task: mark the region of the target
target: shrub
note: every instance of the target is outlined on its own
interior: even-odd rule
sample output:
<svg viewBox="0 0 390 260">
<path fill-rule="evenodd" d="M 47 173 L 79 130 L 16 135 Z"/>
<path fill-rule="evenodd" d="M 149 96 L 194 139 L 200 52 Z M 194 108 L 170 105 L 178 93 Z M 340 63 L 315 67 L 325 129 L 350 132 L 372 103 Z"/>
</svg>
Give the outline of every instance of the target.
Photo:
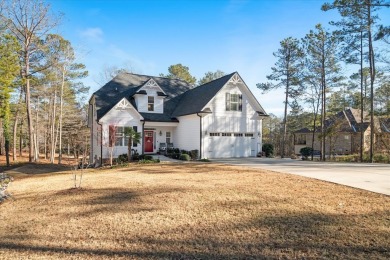
<svg viewBox="0 0 390 260">
<path fill-rule="evenodd" d="M 204 162 L 210 162 L 210 160 L 209 159 L 203 158 L 204 159 L 200 159 L 199 161 Z"/>
<path fill-rule="evenodd" d="M 189 153 L 190 156 L 192 160 L 194 160 L 198 159 L 199 155 L 199 151 L 197 150 L 191 150 Z"/>
<path fill-rule="evenodd" d="M 171 158 L 174 159 L 179 159 L 180 157 L 180 153 L 173 153 Z"/>
<path fill-rule="evenodd" d="M 178 148 L 174 148 L 174 153 L 180 154 L 180 149 Z"/>
<path fill-rule="evenodd" d="M 274 150 L 274 146 L 271 144 L 263 144 L 262 148 L 263 152 L 265 152 L 266 157 L 270 157 L 273 156 Z"/>
<path fill-rule="evenodd" d="M 154 159 L 148 160 L 145 159 L 141 160 L 137 163 L 144 164 L 159 163 L 160 163 L 160 160 L 158 159 Z"/>
<path fill-rule="evenodd" d="M 310 147 L 304 147 L 300 149 L 300 154 L 305 158 L 303 159 L 308 159 L 309 155 L 310 157 L 313 152 L 313 149 Z"/>
<path fill-rule="evenodd" d="M 13 178 L 9 176 L 8 177 L 6 173 L 0 173 L 0 203 L 4 200 L 10 197 L 11 196 L 7 191 L 7 189 L 10 184 L 13 180 Z"/>
<path fill-rule="evenodd" d="M 383 154 L 374 154 L 373 158 L 374 162 L 383 163 L 388 163 L 389 161 L 389 157 L 387 155 Z"/>
<path fill-rule="evenodd" d="M 123 163 L 128 161 L 128 157 L 127 154 L 122 154 L 118 156 L 117 161 L 119 163 Z"/>
<path fill-rule="evenodd" d="M 144 155 L 143 159 L 146 160 L 153 160 L 153 156 L 149 155 Z"/>
<path fill-rule="evenodd" d="M 190 156 L 187 154 L 181 154 L 179 158 L 180 160 L 189 161 L 191 160 Z"/>
<path fill-rule="evenodd" d="M 181 150 L 181 154 L 189 154 L 189 152 L 185 150 Z"/>
</svg>

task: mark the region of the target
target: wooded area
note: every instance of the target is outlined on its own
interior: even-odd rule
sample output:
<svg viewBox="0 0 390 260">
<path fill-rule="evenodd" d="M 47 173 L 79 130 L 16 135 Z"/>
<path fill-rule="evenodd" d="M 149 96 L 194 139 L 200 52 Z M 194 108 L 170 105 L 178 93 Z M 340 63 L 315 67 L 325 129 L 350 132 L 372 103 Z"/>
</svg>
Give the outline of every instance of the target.
<svg viewBox="0 0 390 260">
<path fill-rule="evenodd" d="M 284 157 L 292 154 L 294 144 L 293 133 L 299 129 L 307 127 L 314 133 L 320 129 L 321 147 L 321 160 L 325 160 L 325 149 L 326 141 L 331 134 L 324 121 L 329 117 L 349 107 L 360 109 L 362 123 L 364 113 L 368 112 L 370 116 L 370 129 L 374 129 L 370 134 L 368 161 L 372 162 L 375 153 L 390 153 L 390 140 L 380 143 L 375 136 L 380 130 L 373 117 L 378 118 L 380 124 L 384 123 L 387 128 L 390 116 L 390 77 L 389 26 L 380 24 L 380 17 L 382 9 L 390 7 L 390 3 L 382 0 L 336 0 L 332 3 L 325 3 L 322 7 L 323 12 L 335 9 L 340 15 L 341 19 L 330 23 L 332 29 L 326 29 L 320 23 L 301 40 L 289 37 L 281 41 L 280 48 L 273 54 L 277 60 L 271 74 L 266 77 L 270 82 L 256 84 L 258 88 L 265 92 L 280 88 L 284 89 L 285 99 L 284 116 L 282 120 L 272 115 L 265 123 L 264 132 L 265 141 L 274 144 L 277 153 Z M 361 144 L 359 161 L 363 161 L 363 147 Z M 361 132 L 360 143 L 364 143 L 362 127 Z M 353 73 L 348 75 L 348 70 Z"/>
<path fill-rule="evenodd" d="M 13 162 L 24 152 L 28 152 L 29 162 L 38 162 L 40 158 L 48 159 L 53 164 L 58 157 L 58 163 L 62 162 L 63 154 L 77 156 L 81 153 L 86 151 L 88 144 L 88 130 L 86 126 L 86 113 L 85 100 L 89 88 L 83 85 L 79 80 L 87 76 L 88 72 L 83 64 L 77 62 L 77 58 L 71 43 L 59 35 L 50 33 L 58 25 L 63 15 L 52 13 L 48 4 L 43 1 L 14 0 L 16 1 L 0 1 L 0 18 L 1 22 L 0 35 L 0 147 L 0 155 L 6 154 L 8 166 L 10 162 L 9 155 L 11 151 Z"/>
</svg>

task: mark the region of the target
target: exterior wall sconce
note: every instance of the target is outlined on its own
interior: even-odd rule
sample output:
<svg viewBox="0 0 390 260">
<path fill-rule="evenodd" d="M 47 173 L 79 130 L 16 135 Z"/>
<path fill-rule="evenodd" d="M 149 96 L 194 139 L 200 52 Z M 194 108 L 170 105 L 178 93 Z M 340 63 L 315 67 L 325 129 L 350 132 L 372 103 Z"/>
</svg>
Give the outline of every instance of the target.
<svg viewBox="0 0 390 260">
<path fill-rule="evenodd" d="M 162 131 L 160 129 L 159 135 L 162 136 Z"/>
</svg>

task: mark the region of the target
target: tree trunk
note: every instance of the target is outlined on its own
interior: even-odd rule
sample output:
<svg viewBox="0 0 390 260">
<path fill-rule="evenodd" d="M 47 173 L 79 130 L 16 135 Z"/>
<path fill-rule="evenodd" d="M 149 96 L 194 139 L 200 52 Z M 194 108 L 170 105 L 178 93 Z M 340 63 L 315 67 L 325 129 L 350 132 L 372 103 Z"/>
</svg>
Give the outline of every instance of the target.
<svg viewBox="0 0 390 260">
<path fill-rule="evenodd" d="M 360 60 L 360 66 L 361 88 L 361 110 L 360 117 L 361 121 L 360 130 L 360 162 L 363 162 L 363 158 L 364 144 L 364 129 L 363 125 L 364 115 L 364 104 L 363 85 L 363 40 L 363 31 L 361 31 L 360 34 L 360 48 L 361 46 L 360 55 L 361 53 Z"/>
<path fill-rule="evenodd" d="M 38 115 L 39 111 L 39 97 L 37 98 L 36 109 L 36 118 L 35 122 L 36 128 L 35 126 L 34 143 L 34 157 L 36 162 L 40 161 L 39 160 L 39 138 L 38 133 L 39 119 Z"/>
<path fill-rule="evenodd" d="M 51 146 L 50 153 L 50 163 L 52 163 L 53 165 L 55 158 L 55 127 L 56 109 L 56 103 L 55 105 L 56 99 L 56 92 L 55 90 L 54 95 L 52 102 L 53 106 L 52 112 L 51 123 L 51 129 L 50 142 Z"/>
<path fill-rule="evenodd" d="M 59 123 L 59 151 L 58 164 L 61 164 L 62 158 L 62 124 L 63 106 L 63 96 L 64 88 L 65 76 L 65 72 L 63 69 L 62 74 L 62 81 L 60 93 L 60 106 Z"/>
<path fill-rule="evenodd" d="M 16 151 L 17 153 L 16 149 L 17 135 L 17 130 L 18 118 L 19 110 L 17 110 L 15 116 L 13 127 L 13 160 L 14 162 L 17 160 Z"/>
<path fill-rule="evenodd" d="M 374 146 L 374 134 L 375 130 L 374 119 L 374 89 L 375 73 L 376 75 L 375 68 L 375 60 L 373 47 L 372 43 L 371 26 L 371 3 L 370 0 L 367 4 L 368 18 L 367 16 L 368 23 L 367 30 L 368 30 L 369 52 L 370 77 L 370 88 L 371 92 L 370 101 L 371 101 L 370 108 L 371 115 L 370 116 L 370 126 L 371 130 L 370 135 L 370 160 L 371 164 L 373 162 Z"/>
<path fill-rule="evenodd" d="M 26 104 L 27 120 L 28 126 L 29 146 L 29 162 L 32 162 L 34 158 L 33 157 L 33 136 L 34 132 L 32 116 L 31 109 L 31 105 L 30 101 L 31 97 L 30 91 L 29 66 L 29 53 L 28 49 L 25 49 L 25 58 L 24 56 L 25 62 L 25 70 L 26 90 Z M 25 46 L 28 46 L 27 42 Z"/>
</svg>

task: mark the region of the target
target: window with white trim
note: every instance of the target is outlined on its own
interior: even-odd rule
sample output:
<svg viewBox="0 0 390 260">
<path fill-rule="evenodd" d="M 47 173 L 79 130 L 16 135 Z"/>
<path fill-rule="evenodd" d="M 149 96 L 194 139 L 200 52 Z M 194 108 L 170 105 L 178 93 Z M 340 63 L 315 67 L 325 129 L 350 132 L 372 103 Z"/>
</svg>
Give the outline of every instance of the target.
<svg viewBox="0 0 390 260">
<path fill-rule="evenodd" d="M 167 145 L 169 143 L 171 143 L 171 132 L 166 132 L 166 141 Z"/>
<path fill-rule="evenodd" d="M 148 96 L 148 111 L 154 111 L 154 96 Z"/>
<path fill-rule="evenodd" d="M 127 146 L 128 144 L 128 140 L 129 140 L 128 136 L 125 135 L 125 130 L 131 128 L 129 127 L 117 127 L 115 133 L 115 146 Z"/>
<path fill-rule="evenodd" d="M 242 111 L 242 95 L 240 94 L 236 94 L 226 93 L 226 111 Z"/>
</svg>

